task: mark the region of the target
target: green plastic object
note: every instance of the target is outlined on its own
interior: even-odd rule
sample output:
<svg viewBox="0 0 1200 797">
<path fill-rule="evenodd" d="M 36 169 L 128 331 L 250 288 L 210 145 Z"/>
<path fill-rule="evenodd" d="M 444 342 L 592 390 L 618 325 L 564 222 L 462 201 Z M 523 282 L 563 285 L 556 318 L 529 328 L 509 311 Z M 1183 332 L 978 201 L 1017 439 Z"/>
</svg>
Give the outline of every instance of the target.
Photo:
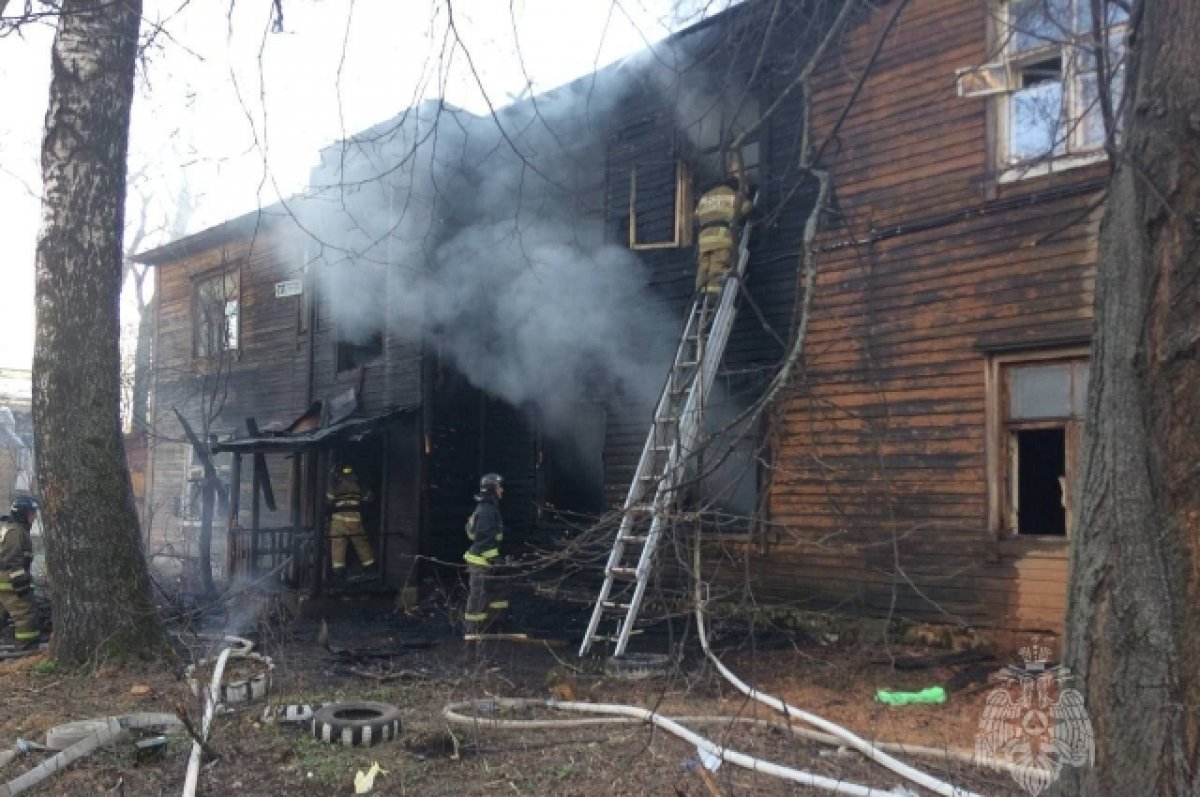
<svg viewBox="0 0 1200 797">
<path fill-rule="evenodd" d="M 894 706 L 900 706 L 914 704 L 943 704 L 946 700 L 946 693 L 942 686 L 933 686 L 917 691 L 900 691 L 878 690 L 874 696 L 877 701 Z"/>
</svg>

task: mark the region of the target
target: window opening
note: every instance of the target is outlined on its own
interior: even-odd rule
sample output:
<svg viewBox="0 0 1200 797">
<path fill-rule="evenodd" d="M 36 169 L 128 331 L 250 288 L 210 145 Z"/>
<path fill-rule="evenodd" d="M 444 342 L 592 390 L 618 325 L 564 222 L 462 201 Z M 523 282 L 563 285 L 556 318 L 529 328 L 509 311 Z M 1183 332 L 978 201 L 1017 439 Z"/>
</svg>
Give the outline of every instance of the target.
<svg viewBox="0 0 1200 797">
<path fill-rule="evenodd" d="M 683 247 L 691 244 L 691 176 L 687 165 L 679 160 L 633 166 L 630 173 L 629 232 L 629 246 L 633 250 Z"/>
<path fill-rule="evenodd" d="M 376 330 L 362 340 L 350 339 L 339 339 L 336 344 L 336 369 L 339 373 L 359 367 L 382 355 L 383 349 L 383 338 L 382 331 Z"/>
<path fill-rule="evenodd" d="M 998 358 L 995 362 L 1000 424 L 996 466 L 993 472 L 1000 480 L 998 489 L 1003 501 L 999 523 L 1000 528 L 1016 535 L 1066 536 L 1071 522 L 1072 499 L 1071 490 L 1075 478 L 1078 451 L 1084 417 L 1089 364 L 1082 358 L 1060 358 L 1018 361 L 1011 358 Z"/>
<path fill-rule="evenodd" d="M 1020 166 L 1039 159 L 1099 152 L 1105 144 L 1104 120 L 1099 93 L 1101 83 L 1097 70 L 1095 34 L 1092 29 L 1091 0 L 1012 0 L 999 4 L 997 16 L 999 60 L 980 66 L 958 70 L 959 95 L 966 97 L 994 96 L 998 98 L 996 119 L 1000 129 L 998 160 L 1003 167 Z M 1124 88 L 1127 12 L 1114 4 L 1105 1 L 1106 73 L 1116 123 Z"/>
<path fill-rule="evenodd" d="M 1066 462 L 1066 429 L 1058 428 L 1014 431 L 1012 445 L 1015 451 L 1015 493 L 1012 499 L 1016 511 L 1015 528 L 1020 534 L 1054 535 L 1063 536 L 1067 533 L 1065 500 Z"/>
<path fill-rule="evenodd" d="M 236 270 L 204 278 L 196 283 L 193 299 L 193 325 L 194 357 L 207 358 L 218 356 L 224 352 L 238 350 L 240 342 L 240 274 Z"/>
</svg>

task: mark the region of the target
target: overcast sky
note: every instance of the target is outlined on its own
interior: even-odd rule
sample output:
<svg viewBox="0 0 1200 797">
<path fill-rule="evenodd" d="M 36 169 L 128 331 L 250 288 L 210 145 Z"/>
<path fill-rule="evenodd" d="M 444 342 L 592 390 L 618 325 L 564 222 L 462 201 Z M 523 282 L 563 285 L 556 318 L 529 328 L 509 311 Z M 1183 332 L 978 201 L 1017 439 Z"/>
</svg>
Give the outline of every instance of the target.
<svg viewBox="0 0 1200 797">
<path fill-rule="evenodd" d="M 442 96 L 454 104 L 483 113 L 487 107 L 473 74 L 479 74 L 492 105 L 506 105 L 532 78 L 536 92 L 546 90 L 661 40 L 693 15 L 671 0 L 454 0 L 452 20 L 475 68 L 453 41 L 445 0 L 283 0 L 283 32 L 272 32 L 271 2 L 145 1 L 145 20 L 162 28 L 139 71 L 131 137 L 130 172 L 139 173 L 152 230 L 169 224 L 185 183 L 195 204 L 185 227 L 191 233 L 299 190 L 322 145 L 392 116 L 422 98 Z M 0 228 L 0 285 L 5 321 L 0 341 L 0 367 L 29 367 L 33 342 L 33 263 L 39 220 L 39 146 L 49 87 L 49 52 L 53 34 L 52 21 L 0 40 Z M 143 205 L 142 197 L 131 195 L 127 212 L 134 217 Z M 140 248 L 164 242 L 157 237 Z"/>
</svg>

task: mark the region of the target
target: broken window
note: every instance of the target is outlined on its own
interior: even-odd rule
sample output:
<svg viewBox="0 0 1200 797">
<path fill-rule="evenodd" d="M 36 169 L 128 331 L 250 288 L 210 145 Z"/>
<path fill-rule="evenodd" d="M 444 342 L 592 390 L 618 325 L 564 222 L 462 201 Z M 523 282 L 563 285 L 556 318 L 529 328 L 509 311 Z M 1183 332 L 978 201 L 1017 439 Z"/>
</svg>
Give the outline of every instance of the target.
<svg viewBox="0 0 1200 797">
<path fill-rule="evenodd" d="M 227 351 L 238 351 L 240 341 L 240 276 L 237 268 L 204 278 L 195 283 L 193 299 L 193 353 L 195 358 L 207 358 L 216 357 Z"/>
<path fill-rule="evenodd" d="M 1066 536 L 1071 523 L 1072 499 L 1079 444 L 1084 419 L 1089 366 L 1086 359 L 1074 358 L 1017 361 L 1004 357 L 993 363 L 994 404 L 999 414 L 994 472 L 998 478 L 997 492 L 1001 500 L 1001 510 L 997 518 L 999 530 L 1016 535 Z"/>
<path fill-rule="evenodd" d="M 683 247 L 691 244 L 691 174 L 686 164 L 677 160 L 649 162 L 633 166 L 630 172 L 629 215 L 629 245 L 632 250 Z"/>
<path fill-rule="evenodd" d="M 1128 13 L 1116 4 L 1101 0 L 1106 13 L 1098 39 L 1093 29 L 1090 0 L 1008 0 L 996 6 L 997 61 L 959 71 L 959 95 L 967 97 L 995 97 L 997 160 L 1002 169 L 1018 168 L 1057 157 L 1098 153 L 1105 144 L 1104 116 L 1100 99 L 1100 85 L 1108 85 L 1115 121 L 1123 92 L 1125 41 Z M 1105 42 L 1103 71 L 1098 68 L 1099 41 Z"/>
<path fill-rule="evenodd" d="M 336 344 L 336 369 L 338 373 L 359 367 L 379 357 L 383 351 L 383 335 L 381 330 L 376 329 L 367 333 L 351 337 L 342 335 Z"/>
</svg>

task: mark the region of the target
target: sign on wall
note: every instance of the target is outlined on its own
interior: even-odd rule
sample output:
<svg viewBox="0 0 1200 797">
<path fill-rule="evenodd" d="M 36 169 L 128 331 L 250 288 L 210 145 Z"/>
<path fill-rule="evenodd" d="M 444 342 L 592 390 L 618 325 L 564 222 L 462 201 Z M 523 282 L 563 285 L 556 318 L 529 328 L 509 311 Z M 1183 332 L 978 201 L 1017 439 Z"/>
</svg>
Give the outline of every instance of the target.
<svg viewBox="0 0 1200 797">
<path fill-rule="evenodd" d="M 299 295 L 303 293 L 303 284 L 301 279 L 292 279 L 275 283 L 275 298 L 284 298 Z"/>
</svg>

